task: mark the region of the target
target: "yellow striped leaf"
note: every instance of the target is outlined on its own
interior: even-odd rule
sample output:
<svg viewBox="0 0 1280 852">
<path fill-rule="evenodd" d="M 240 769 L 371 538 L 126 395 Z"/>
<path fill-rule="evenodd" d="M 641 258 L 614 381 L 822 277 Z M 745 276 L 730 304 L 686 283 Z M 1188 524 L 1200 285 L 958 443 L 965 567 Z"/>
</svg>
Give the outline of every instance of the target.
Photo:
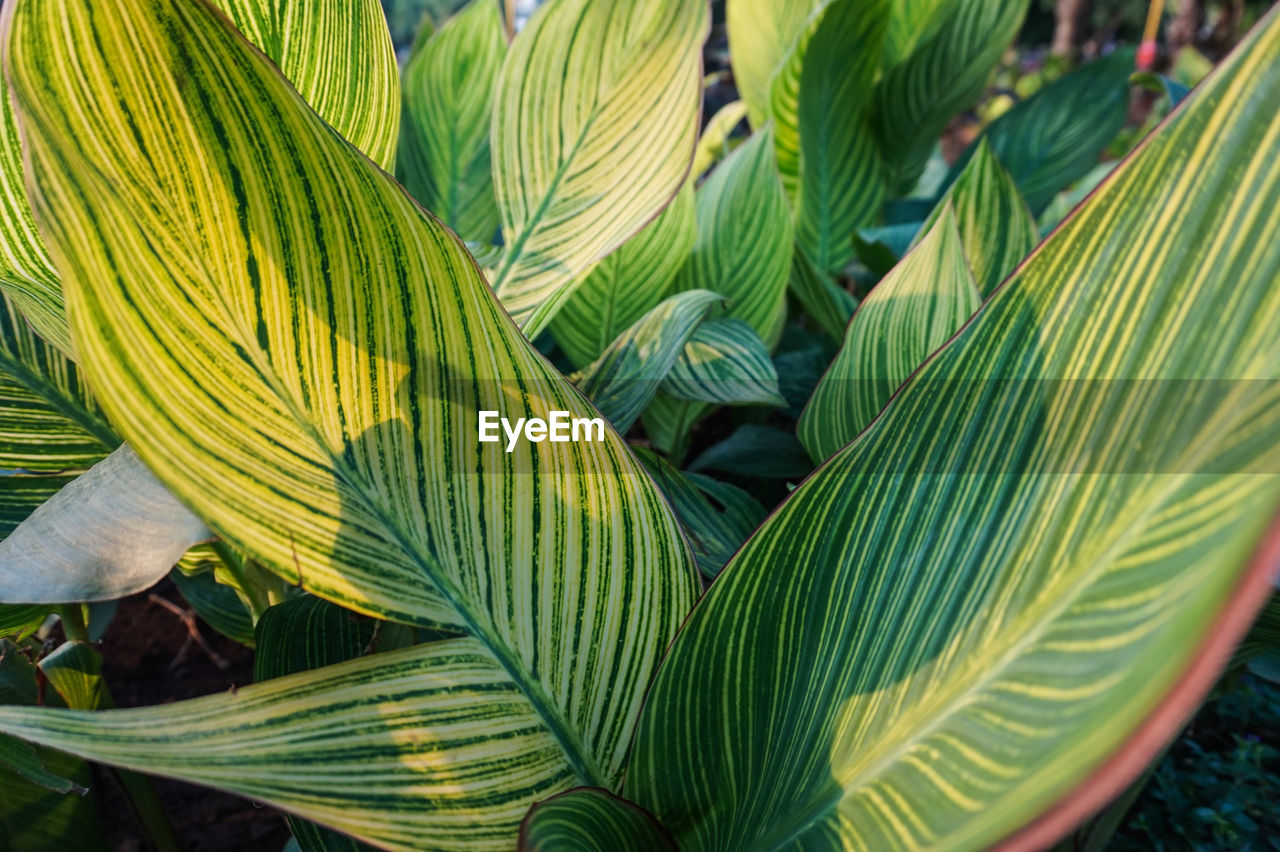
<svg viewBox="0 0 1280 852">
<path fill-rule="evenodd" d="M 388 170 L 393 162 L 399 113 L 398 74 L 394 52 L 379 3 L 374 0 L 317 0 L 311 3 L 300 0 L 208 0 L 230 17 L 246 38 L 271 58 L 307 101 L 336 130 Z M 8 80 L 0 80 L 0 286 L 46 341 L 67 356 L 74 357 L 59 276 L 52 265 L 32 217 L 24 179 L 22 147 L 11 106 Z"/>
<path fill-rule="evenodd" d="M 895 65 L 911 55 L 918 45 L 926 41 L 949 20 L 949 13 L 958 0 L 898 0 L 892 4 L 884 46 L 884 62 L 887 67 Z"/>
<path fill-rule="evenodd" d="M 508 454 L 499 443 L 478 443 L 478 411 L 497 410 L 503 417 L 596 416 L 580 394 L 531 347 L 503 311 L 461 243 L 370 161 L 330 131 L 259 54 L 204 5 L 124 0 L 112 9 L 27 0 L 6 10 L 7 61 L 38 180 L 34 209 L 59 268 L 66 271 L 77 349 L 107 412 L 152 470 L 227 542 L 306 591 L 377 617 L 467 632 L 485 649 L 484 682 L 504 694 L 498 716 L 536 720 L 540 758 L 522 776 L 505 757 L 502 770 L 514 782 L 472 816 L 505 820 L 554 785 L 616 785 L 645 686 L 697 590 L 691 557 L 660 494 L 613 431 L 586 443 L 522 443 Z M 361 836 L 402 843 L 377 795 L 354 817 L 350 803 L 312 810 L 314 791 L 258 788 L 250 774 L 202 776 L 197 765 L 165 765 L 158 751 L 151 769 L 237 789 L 340 828 L 359 818 Z M 475 802 L 447 779 L 435 786 L 411 783 L 416 819 L 458 820 Z M 310 753 L 282 745 L 269 771 L 305 773 Z M 184 129 L 159 145 L 127 134 L 129 126 Z M 151 760 L 120 742 L 109 760 Z M 392 729 L 382 729 L 383 743 L 409 748 Z M 193 741 L 182 760 L 201 761 Z M 441 763 L 413 758 L 409 770 Z M 430 712 L 451 714 L 447 701 Z"/>
<path fill-rule="evenodd" d="M 1121 49 L 1059 78 L 997 118 L 954 164 L 946 183 L 956 180 L 983 141 L 990 145 L 1000 162 L 1008 169 L 1035 216 L 1041 215 L 1057 193 L 1088 174 L 1124 125 L 1128 115 L 1130 81 L 1135 56 L 1132 49 Z"/>
<path fill-rule="evenodd" d="M 111 600 L 144 590 L 163 578 L 190 547 L 211 537 L 209 530 L 156 479 L 127 444 L 69 482 L 39 506 L 0 542 L 0 601 L 7 603 L 56 603 Z"/>
<path fill-rule="evenodd" d="M 662 382 L 661 389 L 667 395 L 677 399 L 730 405 L 753 404 L 781 406 L 787 404 L 779 393 L 777 372 L 762 341 L 751 327 L 741 320 L 731 317 L 712 318 L 698 326 L 688 338 L 681 352 Z"/>
<path fill-rule="evenodd" d="M 1124 788 L 1180 728 L 1267 597 L 1280 557 L 1280 290 L 1280 219 L 1280 16 L 1273 14 L 984 305 L 975 318 L 913 376 L 868 430 L 799 487 L 727 566 L 674 644 L 647 702 L 627 776 L 626 794 L 671 828 L 682 850 L 755 848 L 918 849 L 1044 848 Z"/>
<path fill-rule="evenodd" d="M 730 138 L 733 131 L 746 116 L 747 112 L 745 103 L 741 99 L 728 103 L 707 121 L 698 142 L 691 171 L 691 177 L 696 180 L 701 178 L 709 169 L 727 156 L 731 152 Z"/>
<path fill-rule="evenodd" d="M 227 693 L 161 706 L 102 712 L 56 711 L 22 707 L 0 707 L 0 729 L 89 759 L 228 790 L 336 829 L 382 848 L 398 850 L 445 849 L 510 850 L 528 805 L 576 785 L 559 744 L 498 660 L 475 639 L 456 639 L 407 648 L 260 683 Z"/>
<path fill-rule="evenodd" d="M 521 825 L 518 848 L 522 852 L 675 852 L 676 847 L 669 833 L 648 814 L 636 805 L 599 788 L 577 788 L 534 805 Z"/>
<path fill-rule="evenodd" d="M 687 343 L 712 307 L 723 300 L 718 294 L 704 290 L 692 290 L 669 297 L 626 330 L 583 373 L 577 384 L 621 434 L 625 433 L 658 391 L 661 384 L 683 352 Z"/>
<path fill-rule="evenodd" d="M 932 37 L 918 46 L 907 59 L 888 70 L 876 86 L 874 112 L 881 147 L 890 164 L 890 191 L 909 191 L 922 172 L 936 140 L 952 117 L 978 100 L 1000 58 L 1021 27 L 1030 0 L 956 0 L 947 7 L 948 14 Z"/>
<path fill-rule="evenodd" d="M 423 44 L 415 48 L 403 70 L 402 117 L 397 176 L 414 197 L 465 240 L 491 244 L 497 235 L 499 215 L 494 195 L 490 151 L 490 123 L 496 79 L 507 49 L 499 7 L 493 0 L 473 0 Z"/>
<path fill-rule="evenodd" d="M 688 259 L 695 239 L 693 184 L 686 183 L 664 211 L 634 237 L 598 264 L 579 286 L 575 288 L 551 322 L 550 329 L 560 347 L 576 367 L 583 368 L 595 361 L 616 338 L 646 313 L 658 305 L 668 293 L 672 281 Z"/>
<path fill-rule="evenodd" d="M 771 93 L 774 76 L 782 66 L 812 13 L 822 5 L 823 0 L 790 0 L 784 3 L 773 0 L 727 0 L 725 12 L 731 64 L 735 85 L 747 109 L 748 118 L 752 129 L 762 128 L 772 116 Z"/>
<path fill-rule="evenodd" d="M 709 176 L 696 193 L 697 234 L 690 259 L 673 284 L 675 291 L 702 289 L 721 294 L 728 300 L 728 314 L 748 322 L 771 349 L 779 339 L 786 312 L 785 298 L 793 243 L 793 231 L 789 206 L 774 163 L 772 132 L 765 128 L 739 147 Z"/>
<path fill-rule="evenodd" d="M 969 319 L 982 301 L 968 265 L 952 207 L 946 206 L 925 238 L 873 290 L 861 304 L 848 326 L 843 346 L 815 390 L 800 419 L 797 434 L 815 462 L 823 462 L 867 427 L 902 383 L 925 359 Z"/>
<path fill-rule="evenodd" d="M 539 9 L 513 43 L 501 71 L 494 109 L 493 161 L 495 188 L 502 217 L 505 249 L 492 281 L 506 308 L 532 339 L 557 311 L 577 280 L 640 230 L 664 208 L 686 180 L 697 139 L 702 72 L 701 49 L 709 27 L 708 5 L 701 0 L 661 0 L 600 3 L 593 0 L 552 0 Z"/>
<path fill-rule="evenodd" d="M 984 297 L 991 294 L 996 287 L 1035 246 L 1039 236 L 1036 224 L 1012 177 L 1004 168 L 986 141 L 982 140 L 960 176 L 946 191 L 913 240 L 912 246 L 918 243 L 948 207 L 953 208 L 964 252 L 980 292 Z"/>
</svg>

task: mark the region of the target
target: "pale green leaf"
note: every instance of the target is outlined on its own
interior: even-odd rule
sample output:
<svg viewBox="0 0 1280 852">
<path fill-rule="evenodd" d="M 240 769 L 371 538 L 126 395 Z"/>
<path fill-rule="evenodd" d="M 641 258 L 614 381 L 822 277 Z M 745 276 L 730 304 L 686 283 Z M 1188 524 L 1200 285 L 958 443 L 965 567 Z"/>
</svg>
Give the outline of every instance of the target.
<svg viewBox="0 0 1280 852">
<path fill-rule="evenodd" d="M 70 482 L 38 508 L 0 543 L 0 601 L 11 603 L 53 603 L 108 600 L 143 590 L 159 581 L 193 544 L 212 537 L 205 525 L 161 484 L 127 444 Z"/>
<path fill-rule="evenodd" d="M 490 122 L 496 81 L 507 47 L 497 3 L 492 0 L 474 0 L 413 52 L 403 71 L 402 92 L 403 102 L 399 152 L 396 173 L 409 192 L 465 240 L 493 243 L 500 223 L 494 193 L 490 154 Z"/>
<path fill-rule="evenodd" d="M 771 114 L 771 90 L 773 78 L 789 54 L 811 14 L 822 5 L 823 0 L 789 0 L 785 3 L 774 0 L 727 0 L 725 12 L 731 63 L 735 85 L 747 108 L 748 118 L 753 129 L 759 129 L 769 121 Z"/>
<path fill-rule="evenodd" d="M 812 396 L 800 420 L 797 434 L 815 462 L 823 462 L 867 427 L 906 378 L 935 350 L 966 322 L 982 301 L 968 264 L 952 207 L 945 206 L 926 237 L 877 285 L 859 307 L 849 325 L 842 348 Z"/>
<path fill-rule="evenodd" d="M 676 399 L 733 405 L 743 404 L 784 405 L 785 401 L 779 393 L 777 372 L 762 341 L 752 328 L 741 320 L 730 317 L 708 319 L 695 329 L 662 382 L 661 388 L 664 393 Z"/>
<path fill-rule="evenodd" d="M 677 638 L 650 694 L 627 775 L 626 793 L 670 828 L 683 850 L 754 848 L 920 849 L 1044 848 L 1123 789 L 1180 728 L 1267 597 L 1280 555 L 1275 518 L 1280 507 L 1280 219 L 1280 18 L 1273 14 L 996 292 L 966 326 L 910 379 L 874 423 L 795 491 L 729 564 Z"/>
<path fill-rule="evenodd" d="M 714 165 L 726 157 L 731 151 L 730 137 L 733 131 L 746 116 L 747 109 L 744 100 L 735 100 L 725 105 L 710 118 L 703 129 L 696 148 L 690 176 L 695 180 L 699 179 Z"/>
<path fill-rule="evenodd" d="M 697 138 L 702 75 L 701 48 L 709 27 L 708 5 L 700 0 L 655 0 L 643 3 L 602 3 L 591 0 L 553 0 L 540 7 L 513 43 L 501 71 L 494 108 L 493 162 L 495 189 L 503 223 L 504 252 L 492 281 L 504 305 L 531 338 L 542 330 L 584 274 L 639 231 L 664 208 L 687 178 Z"/>
</svg>

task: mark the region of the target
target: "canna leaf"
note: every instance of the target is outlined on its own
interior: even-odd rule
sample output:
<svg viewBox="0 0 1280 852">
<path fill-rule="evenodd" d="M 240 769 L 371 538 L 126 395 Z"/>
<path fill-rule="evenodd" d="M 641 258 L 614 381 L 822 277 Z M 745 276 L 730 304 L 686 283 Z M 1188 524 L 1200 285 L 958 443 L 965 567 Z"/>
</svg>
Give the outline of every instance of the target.
<svg viewBox="0 0 1280 852">
<path fill-rule="evenodd" d="M 343 790 L 316 790 L 316 747 L 299 748 L 229 700 L 205 735 L 242 720 L 226 742 L 251 745 L 267 769 L 231 768 L 202 747 L 184 704 L 134 715 L 74 717 L 66 731 L 90 732 L 100 759 L 242 792 L 374 843 L 409 845 L 407 825 L 441 825 L 441 844 L 465 821 L 477 838 L 512 837 L 520 815 L 537 798 L 577 784 L 616 785 L 644 688 L 697 589 L 692 560 L 660 495 L 612 429 L 595 443 L 523 443 L 512 452 L 477 441 L 478 411 L 497 410 L 507 417 L 594 416 L 591 406 L 520 336 L 456 237 L 413 203 L 397 184 L 324 126 L 265 61 L 202 4 L 123 0 L 110 12 L 44 0 L 5 6 L 8 67 L 34 165 L 34 208 L 59 268 L 66 270 L 76 344 L 107 412 L 160 478 L 233 547 L 305 590 L 367 615 L 471 634 L 461 652 L 414 658 L 409 668 L 430 681 L 407 742 L 396 705 L 368 705 L 336 724 L 334 748 L 359 729 L 382 748 L 382 766 L 392 790 L 349 782 L 361 772 L 332 771 Z M 472 717 L 460 753 L 447 728 L 438 760 L 420 738 L 434 724 Z M 313 725 L 304 708 L 272 699 L 259 707 L 271 719 Z M 128 126 L 185 128 L 182 140 L 124 136 Z M 469 750 L 487 762 L 472 784 L 459 784 L 450 767 L 467 765 Z M 145 739 L 174 722 L 182 747 L 147 749 Z M 483 739 L 526 731 L 530 747 Z M 452 691 L 464 671 L 476 689 L 456 699 Z"/>
<path fill-rule="evenodd" d="M 686 180 L 697 139 L 702 76 L 701 49 L 709 28 L 708 5 L 702 0 L 658 0 L 642 3 L 601 3 L 590 0 L 554 0 L 539 9 L 513 43 L 500 75 L 494 110 L 493 163 L 496 195 L 503 222 L 505 249 L 492 283 L 507 309 L 532 339 L 548 322 L 583 275 L 639 231 L 664 208 Z"/>
<path fill-rule="evenodd" d="M 745 103 L 739 99 L 728 103 L 707 121 L 698 142 L 691 171 L 691 177 L 695 180 L 700 179 L 709 169 L 728 155 L 731 151 L 730 137 L 734 130 L 746 116 L 747 110 Z"/>
<path fill-rule="evenodd" d="M 490 122 L 496 81 L 507 47 L 498 5 L 490 0 L 473 0 L 412 54 L 403 71 L 402 117 L 397 176 L 414 197 L 465 240 L 492 244 L 498 231 L 499 215 L 494 195 L 490 153 Z"/>
<path fill-rule="evenodd" d="M 397 65 L 381 7 L 375 0 L 334 3 L 292 0 L 209 0 L 231 19 L 244 35 L 270 58 L 323 119 L 385 169 L 393 163 L 399 110 Z M 74 358 L 59 275 L 53 266 L 33 219 L 24 179 L 25 168 L 7 80 L 0 82 L 0 287 L 49 345 Z"/>
<path fill-rule="evenodd" d="M 722 300 L 718 294 L 704 290 L 691 290 L 670 297 L 644 315 L 613 342 L 595 362 L 586 369 L 578 385 L 621 434 L 625 433 L 657 392 L 660 385 L 680 357 L 692 335 L 714 305 Z"/>
<path fill-rule="evenodd" d="M 927 236 L 876 286 L 860 306 L 849 325 L 842 348 L 814 392 L 799 422 L 797 434 L 814 461 L 821 464 L 871 423 L 903 381 L 935 350 L 966 322 L 982 301 L 965 257 L 953 209 L 945 206 Z"/>
<path fill-rule="evenodd" d="M 985 141 L 981 141 L 975 153 L 958 179 L 951 185 L 920 229 L 912 244 L 918 243 L 949 206 L 954 210 L 964 252 L 982 297 L 989 295 L 996 287 L 1038 243 L 1037 226 L 1011 177 Z"/>
<path fill-rule="evenodd" d="M 875 126 L 883 152 L 888 159 L 890 190 L 904 195 L 917 181 L 928 159 L 934 143 L 952 117 L 977 101 L 1004 51 L 1019 31 L 1030 0 L 956 0 L 946 5 L 946 16 L 929 39 L 920 43 L 906 59 L 888 70 L 879 81 L 874 94 Z"/>
<path fill-rule="evenodd" d="M 26 518 L 0 544 L 0 601 L 8 603 L 51 603 L 111 600 L 146 589 L 161 579 L 192 545 L 211 538 L 210 530 L 159 482 L 129 446 L 123 446 L 87 472 L 70 481 Z"/>
<path fill-rule="evenodd" d="M 1134 61 L 1133 49 L 1121 49 L 1059 78 L 998 117 L 952 166 L 946 184 L 956 181 L 984 140 L 1008 171 L 1036 217 L 1040 215 L 1058 192 L 1087 175 L 1125 124 L 1128 114 L 1130 75 Z"/>
<path fill-rule="evenodd" d="M 873 223 L 885 195 L 886 172 L 868 113 L 891 4 L 886 0 L 837 0 L 828 7 L 803 54 L 803 68 L 799 75 L 798 117 L 800 173 L 796 220 L 796 240 L 820 270 L 833 273 L 841 271 L 853 257 L 851 235 L 856 228 Z"/>
<path fill-rule="evenodd" d="M 884 62 L 886 66 L 893 66 L 910 56 L 918 45 L 928 41 L 950 18 L 949 12 L 959 0 L 898 0 L 891 5 L 884 48 Z"/>
<path fill-rule="evenodd" d="M 708 448 L 689 463 L 688 470 L 695 472 L 709 470 L 736 475 L 780 479 L 799 480 L 813 470 L 803 448 L 792 433 L 776 428 L 747 423 L 739 427 L 727 438 Z"/>
<path fill-rule="evenodd" d="M 831 339 L 838 342 L 843 341 L 845 329 L 857 305 L 857 299 L 828 275 L 816 269 L 803 251 L 796 251 L 793 256 L 792 267 L 789 280 L 789 289 L 805 313 L 821 331 Z"/>
<path fill-rule="evenodd" d="M 0 726 L 22 737 L 100 762 L 217 787 L 278 806 L 386 849 L 419 850 L 427 837 L 435 849 L 509 849 L 528 804 L 573 786 L 573 775 L 557 742 L 499 662 L 475 639 L 457 639 L 412 647 L 255 684 L 237 691 L 165 705 L 107 712 L 53 711 L 22 707 L 0 707 Z M 449 808 L 423 806 L 448 799 Z"/>
<path fill-rule="evenodd" d="M 114 705 L 102 679 L 102 658 L 92 645 L 83 641 L 67 641 L 39 661 L 38 668 L 69 708 L 84 710 L 106 709 Z"/>
<path fill-rule="evenodd" d="M 768 352 L 754 330 L 742 320 L 727 317 L 707 320 L 695 329 L 662 382 L 662 392 L 676 399 L 731 405 L 743 404 L 786 405 L 778 389 L 778 376 Z"/>
<path fill-rule="evenodd" d="M 170 578 L 188 604 L 202 620 L 219 633 L 239 643 L 250 647 L 254 646 L 254 624 L 250 613 L 233 588 L 218 582 L 211 570 L 190 576 L 176 567 L 169 574 Z"/>
<path fill-rule="evenodd" d="M 748 118 L 752 129 L 761 129 L 772 116 L 771 91 L 774 76 L 782 66 L 812 13 L 823 4 L 823 0 L 794 0 L 790 3 L 773 0 L 727 0 L 725 9 L 727 35 L 730 48 L 730 60 L 735 85 L 747 109 Z"/>
<path fill-rule="evenodd" d="M 522 852 L 675 852 L 676 847 L 668 832 L 647 813 L 635 805 L 600 788 L 578 788 L 555 796 L 532 807 L 521 826 L 518 848 Z"/>
<path fill-rule="evenodd" d="M 50 606 L 40 605 L 14 605 L 0 604 L 0 639 L 9 639 L 13 641 L 18 641 L 36 632 L 44 623 L 51 611 Z"/>
<path fill-rule="evenodd" d="M 874 423 L 794 492 L 728 565 L 676 640 L 650 694 L 627 775 L 626 795 L 655 814 L 685 848 L 1044 848 L 1125 787 L 1182 726 L 1268 594 L 1280 558 L 1276 522 L 1280 504 L 1280 290 L 1280 221 L 1271 215 L 1280 194 L 1280 17 L 1274 14 L 995 293 L 972 320 L 910 379 Z"/>
<path fill-rule="evenodd" d="M 698 473 L 682 473 L 659 455 L 643 447 L 636 447 L 636 454 L 660 487 L 671 505 L 685 532 L 704 577 L 713 579 L 733 554 L 765 518 L 766 512 L 763 506 L 746 492 L 735 486 Z"/>
<path fill-rule="evenodd" d="M 771 348 L 777 343 L 785 316 L 785 297 L 794 240 L 789 208 L 774 162 L 772 135 L 766 128 L 735 150 L 707 179 L 696 193 L 697 234 L 690 260 L 675 280 L 675 291 L 701 289 L 719 293 L 727 299 L 729 315 L 746 321 Z"/>
<path fill-rule="evenodd" d="M 690 256 L 695 236 L 693 185 L 687 183 L 661 214 L 634 237 L 599 263 L 567 299 L 562 308 L 551 321 L 550 328 L 557 342 L 574 365 L 583 368 L 595 361 L 620 334 L 661 302 L 668 293 L 672 281 Z"/>
</svg>

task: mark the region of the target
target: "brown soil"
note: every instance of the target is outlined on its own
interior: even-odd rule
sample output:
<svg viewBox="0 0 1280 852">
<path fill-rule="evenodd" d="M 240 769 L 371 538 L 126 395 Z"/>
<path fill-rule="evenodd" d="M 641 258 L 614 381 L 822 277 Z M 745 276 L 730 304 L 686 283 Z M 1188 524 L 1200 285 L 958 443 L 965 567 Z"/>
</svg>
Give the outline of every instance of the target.
<svg viewBox="0 0 1280 852">
<path fill-rule="evenodd" d="M 211 647 L 231 665 L 225 672 L 194 643 L 183 649 L 189 634 L 183 621 L 143 593 L 123 600 L 101 643 L 105 679 L 118 706 L 127 707 L 162 704 L 251 684 L 254 653 L 200 623 L 201 632 Z M 290 837 L 280 813 L 232 795 L 158 777 L 153 781 L 183 852 L 279 852 Z M 125 800 L 106 772 L 95 766 L 96 790 L 110 848 L 115 852 L 143 852 L 149 848 Z M 186 604 L 167 580 L 153 591 L 186 609 Z"/>
</svg>

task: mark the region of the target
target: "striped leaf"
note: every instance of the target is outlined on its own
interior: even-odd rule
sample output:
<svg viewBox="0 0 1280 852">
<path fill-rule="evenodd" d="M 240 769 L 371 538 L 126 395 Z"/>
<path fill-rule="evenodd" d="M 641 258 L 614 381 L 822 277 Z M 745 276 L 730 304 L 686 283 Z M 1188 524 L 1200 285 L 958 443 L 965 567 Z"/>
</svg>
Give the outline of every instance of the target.
<svg viewBox="0 0 1280 852">
<path fill-rule="evenodd" d="M 411 54 L 402 74 L 402 115 L 397 176 L 414 197 L 465 240 L 492 243 L 498 231 L 499 215 L 494 195 L 490 153 L 490 125 L 495 85 L 507 47 L 498 5 L 492 0 L 474 0 Z"/>
<path fill-rule="evenodd" d="M 11 603 L 54 603 L 111 600 L 143 590 L 160 581 L 191 546 L 212 536 L 206 526 L 156 479 L 127 444 L 70 482 L 31 513 L 0 544 L 0 601 Z"/>
<path fill-rule="evenodd" d="M 966 258 L 953 209 L 946 205 L 926 237 L 873 289 L 850 321 L 844 344 L 813 394 L 798 424 L 798 436 L 815 462 L 823 462 L 867 427 L 902 383 L 975 312 L 982 301 Z"/>
<path fill-rule="evenodd" d="M 789 282 L 789 289 L 804 312 L 818 329 L 834 341 L 843 341 L 845 330 L 849 320 L 857 306 L 857 299 L 828 275 L 816 269 L 804 251 L 795 251 L 793 257 L 792 266 Z"/>
<path fill-rule="evenodd" d="M 688 182 L 661 214 L 634 237 L 599 263 L 569 297 L 551 322 L 550 329 L 560 347 L 576 367 L 583 368 L 595 361 L 619 335 L 662 301 L 668 293 L 672 281 L 688 259 L 695 237 L 693 187 Z"/>
<path fill-rule="evenodd" d="M 1280 221 L 1272 214 L 1280 194 L 1280 19 L 1275 14 L 994 294 L 965 328 L 921 368 L 866 431 L 794 492 L 728 565 L 676 640 L 650 695 L 627 775 L 626 794 L 670 827 L 682 850 L 789 847 L 793 849 L 1043 848 L 1122 790 L 1180 728 L 1268 595 L 1280 557 L 1280 341 L 1275 332 L 1280 315 Z"/>
<path fill-rule="evenodd" d="M 1130 79 L 1135 54 L 1129 48 L 1092 62 L 1056 80 L 998 117 L 953 165 L 946 184 L 956 180 L 984 139 L 1011 175 L 1034 215 L 1039 216 L 1058 192 L 1088 174 L 1127 121 Z"/>
<path fill-rule="evenodd" d="M 599 788 L 578 788 L 558 795 L 534 805 L 521 825 L 518 848 L 522 852 L 675 852 L 676 847 L 669 833 L 647 813 L 632 803 Z"/>
<path fill-rule="evenodd" d="M 682 473 L 655 452 L 637 446 L 637 455 L 668 499 L 685 532 L 704 578 L 713 579 L 736 551 L 765 518 L 766 512 L 763 506 L 746 492 L 735 486 L 698 473 Z"/>
<path fill-rule="evenodd" d="M 725 12 L 731 64 L 735 86 L 747 108 L 748 119 L 753 129 L 763 128 L 772 115 L 772 83 L 774 76 L 782 66 L 812 13 L 822 5 L 823 0 L 795 0 L 791 2 L 777 2 L 773 0 L 727 0 Z"/>
<path fill-rule="evenodd" d="M 917 244 L 949 206 L 954 210 L 964 252 L 980 292 L 984 297 L 990 295 L 996 287 L 1034 247 L 1038 241 L 1037 226 L 1015 183 L 983 139 L 961 175 L 948 189 L 912 241 Z"/>
<path fill-rule="evenodd" d="M 417 206 L 394 181 L 325 127 L 263 59 L 206 7 L 153 0 L 123 0 L 112 10 L 28 0 L 7 10 L 8 66 L 39 179 L 35 210 L 59 268 L 67 271 L 76 344 L 109 415 L 156 474 L 232 546 L 307 591 L 371 616 L 470 633 L 465 662 L 449 661 L 447 680 L 466 670 L 492 711 L 466 707 L 490 732 L 533 724 L 534 752 L 504 745 L 478 805 L 466 785 L 413 783 L 389 799 L 358 784 L 320 808 L 313 783 L 274 788 L 240 769 L 202 772 L 205 755 L 182 709 L 166 710 L 183 730 L 181 754 L 129 745 L 123 732 L 104 758 L 238 790 L 379 842 L 406 843 L 396 821 L 506 820 L 560 785 L 616 785 L 645 686 L 698 588 L 691 558 L 661 497 L 613 430 L 591 443 L 523 443 L 513 451 L 477 442 L 477 411 L 498 409 L 504 417 L 595 416 L 580 394 L 523 340 L 455 236 Z M 386 711 L 366 706 L 372 736 L 415 773 L 444 766 L 395 733 Z M 281 743 L 258 750 L 273 776 L 309 777 L 315 752 Z M 76 718 L 76 730 L 152 730 L 143 715 Z M 155 147 L 121 135 L 126 127 L 175 127 L 185 132 Z M 423 714 L 452 719 L 452 700 L 433 686 Z M 269 712 L 305 725 L 305 709 L 272 702 Z M 246 722 L 243 736 L 271 738 L 272 732 Z M 244 718 L 231 702 L 219 723 Z M 413 816 L 393 813 L 411 800 Z"/>
<path fill-rule="evenodd" d="M 578 382 L 579 389 L 588 396 L 620 433 L 625 433 L 652 399 L 663 381 L 684 351 L 686 344 L 713 306 L 723 300 L 718 294 L 704 290 L 691 290 L 669 297 L 638 320 L 612 343 L 597 360 L 586 369 Z"/>
<path fill-rule="evenodd" d="M 494 290 L 531 339 L 542 329 L 585 273 L 647 225 L 667 204 L 687 178 L 698 133 L 702 72 L 701 49 L 709 28 L 709 7 L 701 0 L 601 3 L 590 0 L 553 0 L 540 8 L 514 41 L 500 75 L 494 109 L 493 154 L 494 180 L 506 248 L 493 277 Z"/>
<path fill-rule="evenodd" d="M 307 2 L 296 0 L 209 0 L 231 19 L 247 39 L 267 55 L 325 121 L 386 169 L 393 163 L 399 114 L 399 81 L 394 52 L 379 3 L 374 0 L 346 2 Z M 25 185 L 22 145 L 14 119 L 7 79 L 0 84 L 0 287 L 51 346 L 74 358 L 60 281 L 35 226 Z"/>
<path fill-rule="evenodd" d="M 691 171 L 691 177 L 696 180 L 701 178 L 709 169 L 727 156 L 731 152 L 730 136 L 746 116 L 747 110 L 745 102 L 737 100 L 728 103 L 707 121 L 698 142 Z"/>
<path fill-rule="evenodd" d="M 37 667 L 68 707 L 83 710 L 105 709 L 114 705 L 102 677 L 102 657 L 89 642 L 81 641 L 66 641 L 39 661 Z"/>
<path fill-rule="evenodd" d="M 674 281 L 675 291 L 702 289 L 719 293 L 728 300 L 729 315 L 743 320 L 753 327 L 770 349 L 778 341 L 786 312 L 785 298 L 793 243 L 793 232 L 789 207 L 774 162 L 772 132 L 765 128 L 739 147 L 709 176 L 696 193 L 697 234 L 690 260 Z"/>
<path fill-rule="evenodd" d="M 499 662 L 475 639 L 457 639 L 404 649 L 260 683 L 227 693 L 161 706 L 108 712 L 52 711 L 21 707 L 0 707 L 0 728 L 93 760 L 221 788 L 272 805 L 387 849 L 421 850 L 426 840 L 437 849 L 510 849 L 528 805 L 575 785 L 559 744 Z M 427 806 L 448 799 L 450 807 Z"/>
<path fill-rule="evenodd" d="M 949 13 L 930 39 L 919 44 L 909 57 L 886 72 L 876 87 L 874 110 L 877 131 L 884 155 L 889 159 L 890 190 L 904 193 L 916 184 L 936 140 L 951 118 L 977 101 L 1002 54 L 1019 31 L 1030 0 L 957 0 L 946 5 Z"/>
<path fill-rule="evenodd" d="M 743 321 L 732 317 L 710 319 L 695 329 L 662 382 L 661 390 L 672 398 L 730 405 L 739 404 L 786 405 L 778 389 L 778 378 L 776 370 L 763 343 L 753 329 Z"/>
<path fill-rule="evenodd" d="M 0 538 L 6 538 L 40 506 L 50 499 L 63 487 L 75 479 L 80 474 L 0 474 Z"/>
<path fill-rule="evenodd" d="M 212 571 L 189 575 L 175 567 L 168 575 L 184 599 L 200 619 L 224 636 L 249 647 L 254 646 L 254 626 L 251 614 L 232 587 L 218 582 Z"/>
<path fill-rule="evenodd" d="M 25 638 L 38 630 L 51 612 L 51 608 L 43 605 L 16 605 L 0 604 L 0 639 L 9 639 L 13 641 L 18 641 Z"/>
<path fill-rule="evenodd" d="M 886 66 L 893 66 L 910 56 L 918 45 L 928 41 L 931 36 L 949 20 L 949 13 L 958 0 L 898 0 L 892 4 L 884 47 L 884 62 Z"/>
<path fill-rule="evenodd" d="M 104 458 L 119 442 L 87 388 L 76 366 L 58 350 L 38 337 L 18 312 L 13 299 L 0 294 L 0 469 L 47 473 L 84 470 Z"/>
<path fill-rule="evenodd" d="M 796 219 L 796 240 L 821 271 L 838 272 L 853 258 L 852 233 L 857 227 L 873 223 L 885 195 L 885 171 L 868 112 L 891 4 L 888 0 L 834 0 L 811 31 L 811 39 L 802 57 L 802 69 L 796 69 L 799 79 L 797 115 L 800 172 Z M 782 140 L 785 123 L 779 115 L 778 139 Z"/>
</svg>

